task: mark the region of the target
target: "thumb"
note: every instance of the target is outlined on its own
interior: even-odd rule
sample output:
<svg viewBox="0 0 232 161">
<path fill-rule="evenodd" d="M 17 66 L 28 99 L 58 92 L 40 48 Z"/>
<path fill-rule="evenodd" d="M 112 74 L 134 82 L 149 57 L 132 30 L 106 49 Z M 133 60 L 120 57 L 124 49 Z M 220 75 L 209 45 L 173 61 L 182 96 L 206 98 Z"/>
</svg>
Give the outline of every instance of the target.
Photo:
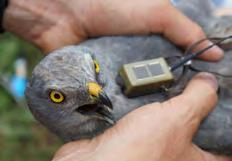
<svg viewBox="0 0 232 161">
<path fill-rule="evenodd" d="M 186 88 L 182 94 L 178 96 L 173 98 L 166 102 L 164 102 L 165 107 L 169 107 L 171 106 L 173 111 L 171 112 L 174 113 L 179 118 L 183 119 L 183 118 L 189 122 L 191 122 L 190 126 L 187 127 L 187 131 L 190 132 L 190 136 L 192 137 L 195 133 L 198 128 L 199 125 L 203 119 L 207 116 L 209 112 L 213 110 L 217 101 L 217 94 L 216 92 L 218 88 L 217 82 L 216 78 L 212 75 L 207 73 L 202 73 L 197 75 L 191 80 Z"/>
</svg>

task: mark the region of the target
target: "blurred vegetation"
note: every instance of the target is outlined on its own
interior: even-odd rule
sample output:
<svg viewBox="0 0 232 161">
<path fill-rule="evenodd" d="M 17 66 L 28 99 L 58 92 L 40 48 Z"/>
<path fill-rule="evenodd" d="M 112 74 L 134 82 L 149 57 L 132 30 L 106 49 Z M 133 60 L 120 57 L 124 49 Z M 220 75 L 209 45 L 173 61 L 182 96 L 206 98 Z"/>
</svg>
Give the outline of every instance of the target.
<svg viewBox="0 0 232 161">
<path fill-rule="evenodd" d="M 51 160 L 54 153 L 61 144 L 61 141 L 52 134 L 36 121 L 28 110 L 24 99 L 20 104 L 15 102 L 11 95 L 7 91 L 4 87 L 0 86 L 0 161 L 40 161 Z M 9 33 L 6 33 L 0 37 L 0 75 L 9 76 L 9 77 L 13 74 L 14 70 L 14 63 L 17 58 L 22 57 L 27 60 L 29 73 L 30 74 L 33 68 L 40 60 L 43 56 L 38 49 L 22 40 Z"/>
</svg>

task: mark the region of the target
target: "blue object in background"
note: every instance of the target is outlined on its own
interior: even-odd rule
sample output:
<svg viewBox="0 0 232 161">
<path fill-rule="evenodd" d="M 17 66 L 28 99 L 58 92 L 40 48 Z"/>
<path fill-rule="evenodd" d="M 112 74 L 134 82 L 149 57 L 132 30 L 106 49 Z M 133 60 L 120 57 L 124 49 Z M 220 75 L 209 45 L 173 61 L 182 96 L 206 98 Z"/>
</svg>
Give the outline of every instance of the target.
<svg viewBox="0 0 232 161">
<path fill-rule="evenodd" d="M 177 5 L 175 4 L 179 1 L 177 0 L 171 0 L 172 4 L 175 5 Z"/>
<path fill-rule="evenodd" d="M 213 2 L 214 2 L 216 6 L 221 7 L 232 7 L 232 0 L 213 0 Z"/>
<path fill-rule="evenodd" d="M 223 3 L 224 1 L 223 6 L 229 7 L 232 7 L 232 0 L 224 0 Z"/>
<path fill-rule="evenodd" d="M 212 0 L 215 4 L 217 6 L 221 6 L 224 2 L 224 0 Z"/>
<path fill-rule="evenodd" d="M 17 99 L 23 99 L 24 97 L 24 92 L 26 87 L 27 81 L 27 69 L 26 60 L 21 58 L 22 59 L 17 59 L 15 63 L 15 73 L 12 78 L 10 82 L 10 89 L 12 93 L 16 98 Z"/>
<path fill-rule="evenodd" d="M 17 99 L 21 99 L 24 98 L 24 92 L 26 87 L 27 79 L 24 77 L 25 78 L 21 77 L 13 76 L 13 78 L 11 80 L 11 89 L 12 93 Z"/>
</svg>

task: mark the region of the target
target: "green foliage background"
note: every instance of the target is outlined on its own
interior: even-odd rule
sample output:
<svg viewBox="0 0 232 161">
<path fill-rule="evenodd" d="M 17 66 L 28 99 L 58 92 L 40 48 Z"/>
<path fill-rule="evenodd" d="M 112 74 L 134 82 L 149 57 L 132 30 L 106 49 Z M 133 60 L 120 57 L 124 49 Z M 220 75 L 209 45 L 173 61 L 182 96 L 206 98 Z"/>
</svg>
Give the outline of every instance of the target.
<svg viewBox="0 0 232 161">
<path fill-rule="evenodd" d="M 11 95 L 0 85 L 0 161 L 43 161 L 50 160 L 55 152 L 59 147 L 61 145 L 61 141 L 52 134 L 35 120 L 27 108 L 25 101 L 24 99 L 20 102 L 15 102 Z M 24 57 L 27 61 L 29 69 L 29 75 L 36 64 L 40 61 L 43 56 L 38 49 L 22 40 L 9 33 L 6 33 L 0 37 L 0 76 L 4 75 L 10 77 L 14 71 L 14 65 L 15 60 L 19 57 Z"/>
</svg>

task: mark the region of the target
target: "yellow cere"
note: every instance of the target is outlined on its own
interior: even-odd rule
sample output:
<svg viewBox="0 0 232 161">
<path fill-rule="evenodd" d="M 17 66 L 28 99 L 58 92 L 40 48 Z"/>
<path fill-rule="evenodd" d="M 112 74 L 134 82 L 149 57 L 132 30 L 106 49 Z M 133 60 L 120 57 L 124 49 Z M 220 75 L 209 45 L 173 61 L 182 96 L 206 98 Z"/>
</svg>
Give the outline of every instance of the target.
<svg viewBox="0 0 232 161">
<path fill-rule="evenodd" d="M 51 91 L 50 94 L 50 99 L 55 103 L 62 103 L 64 101 L 64 97 L 62 93 L 57 91 Z"/>
<path fill-rule="evenodd" d="M 90 95 L 95 97 L 99 97 L 99 95 L 102 91 L 102 87 L 98 84 L 94 82 L 91 82 L 87 84 L 88 88 L 88 91 Z"/>
<path fill-rule="evenodd" d="M 98 74 L 100 71 L 100 66 L 97 60 L 94 60 L 94 64 L 96 73 Z"/>
</svg>

